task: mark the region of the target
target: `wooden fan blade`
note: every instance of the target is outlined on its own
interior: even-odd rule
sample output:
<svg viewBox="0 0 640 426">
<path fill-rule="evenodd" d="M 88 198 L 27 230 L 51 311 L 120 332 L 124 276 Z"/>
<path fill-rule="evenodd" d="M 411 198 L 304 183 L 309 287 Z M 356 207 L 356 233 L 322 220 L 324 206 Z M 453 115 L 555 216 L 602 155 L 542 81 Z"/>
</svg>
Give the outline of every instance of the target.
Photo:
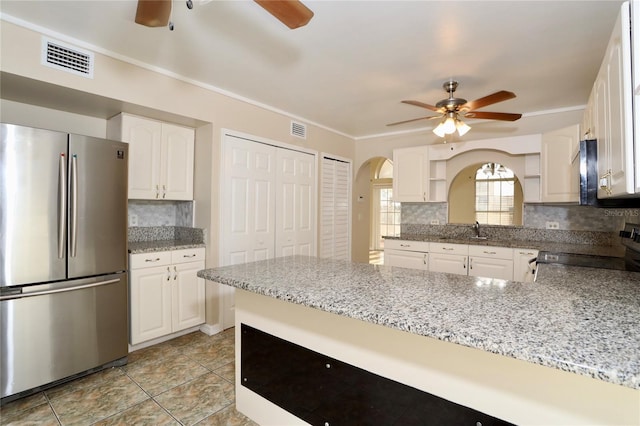
<svg viewBox="0 0 640 426">
<path fill-rule="evenodd" d="M 258 4 L 292 30 L 306 25 L 314 15 L 313 11 L 312 11 L 299 1 L 295 0 L 253 0 Z"/>
<path fill-rule="evenodd" d="M 494 93 L 476 100 L 470 101 L 464 104 L 460 108 L 460 110 L 467 110 L 469 111 L 482 108 L 483 107 L 517 97 L 513 92 L 505 91 L 499 91 Z"/>
<path fill-rule="evenodd" d="M 428 119 L 426 120 L 433 119 L 442 118 L 442 116 L 427 116 L 429 117 L 424 117 L 413 119 L 397 122 L 387 124 L 387 126 L 392 126 L 396 125 L 403 124 L 416 121 L 423 120 Z"/>
<path fill-rule="evenodd" d="M 172 3 L 171 0 L 138 0 L 135 22 L 142 25 L 150 27 L 163 27 L 168 25 L 170 16 Z"/>
<path fill-rule="evenodd" d="M 468 118 L 481 119 L 487 119 L 507 121 L 515 121 L 521 118 L 522 114 L 512 113 L 489 112 L 475 111 L 471 111 L 464 114 L 464 117 Z"/>
<path fill-rule="evenodd" d="M 442 112 L 440 109 L 432 105 L 426 104 L 418 101 L 410 100 L 404 100 L 400 102 L 407 104 L 424 108 L 437 112 Z"/>
</svg>

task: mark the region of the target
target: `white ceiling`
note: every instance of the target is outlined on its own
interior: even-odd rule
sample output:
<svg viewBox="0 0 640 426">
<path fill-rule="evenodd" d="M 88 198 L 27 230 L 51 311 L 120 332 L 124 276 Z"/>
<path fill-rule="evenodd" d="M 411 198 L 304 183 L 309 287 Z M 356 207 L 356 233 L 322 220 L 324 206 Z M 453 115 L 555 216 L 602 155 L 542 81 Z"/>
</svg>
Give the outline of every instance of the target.
<svg viewBox="0 0 640 426">
<path fill-rule="evenodd" d="M 184 1 L 174 1 L 172 17 L 176 30 L 144 27 L 133 23 L 137 1 L 14 1 L 0 0 L 0 11 L 4 20 L 21 20 L 94 46 L 96 50 L 111 52 L 176 74 L 242 98 L 265 105 L 356 138 L 425 128 L 434 122 L 426 120 L 387 128 L 387 123 L 431 115 L 428 110 L 399 103 L 406 98 L 433 104 L 446 97 L 441 84 L 452 77 L 460 82 L 456 96 L 470 100 L 501 90 L 514 91 L 517 98 L 485 108 L 490 111 L 523 113 L 527 116 L 558 109 L 574 109 L 586 103 L 621 3 L 615 0 L 592 1 L 303 1 L 316 14 L 307 26 L 291 31 L 252 1 L 215 1 L 204 4 L 196 0 L 194 9 L 188 10 Z M 519 122 L 498 124 L 507 128 L 517 127 Z"/>
</svg>

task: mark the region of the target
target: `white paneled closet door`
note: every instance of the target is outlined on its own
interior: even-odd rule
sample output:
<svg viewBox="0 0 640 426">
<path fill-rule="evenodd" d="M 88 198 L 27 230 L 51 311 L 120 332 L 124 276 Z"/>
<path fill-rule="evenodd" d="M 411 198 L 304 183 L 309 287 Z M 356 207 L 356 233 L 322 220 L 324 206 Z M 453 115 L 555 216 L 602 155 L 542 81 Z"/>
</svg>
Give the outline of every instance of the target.
<svg viewBox="0 0 640 426">
<path fill-rule="evenodd" d="M 274 257 L 275 223 L 275 188 L 276 166 L 276 147 L 266 145 L 227 135 L 226 140 L 224 174 L 222 185 L 222 222 L 223 264 L 230 265 L 267 259 Z"/>
<path fill-rule="evenodd" d="M 320 221 L 321 231 L 321 241 L 320 256 L 346 260 L 351 260 L 350 213 L 351 185 L 351 165 L 350 161 L 326 157 L 322 157 L 321 199 L 321 217 Z"/>
<path fill-rule="evenodd" d="M 313 155 L 286 149 L 277 149 L 276 197 L 276 208 L 275 212 L 276 222 L 275 256 L 303 255 L 310 256 L 315 254 L 315 159 Z"/>
</svg>

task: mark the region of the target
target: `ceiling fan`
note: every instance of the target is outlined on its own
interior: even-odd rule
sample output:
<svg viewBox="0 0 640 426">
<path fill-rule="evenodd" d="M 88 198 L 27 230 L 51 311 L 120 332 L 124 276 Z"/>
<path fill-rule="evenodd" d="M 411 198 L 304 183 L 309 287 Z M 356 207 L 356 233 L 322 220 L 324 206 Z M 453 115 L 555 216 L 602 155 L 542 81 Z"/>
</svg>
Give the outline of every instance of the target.
<svg viewBox="0 0 640 426">
<path fill-rule="evenodd" d="M 298 0 L 253 0 L 258 4 L 292 30 L 306 25 L 313 18 L 314 13 Z M 142 25 L 150 27 L 162 27 L 170 25 L 169 19 L 171 12 L 172 0 L 138 0 L 135 22 Z M 193 6 L 193 0 L 187 0 L 187 6 L 190 10 Z"/>
<path fill-rule="evenodd" d="M 449 93 L 449 97 L 436 103 L 435 106 L 412 100 L 404 100 L 400 102 L 424 108 L 438 113 L 440 115 L 423 117 L 387 124 L 387 126 L 391 126 L 426 119 L 441 119 L 440 124 L 432 131 L 441 138 L 448 134 L 452 134 L 457 130 L 460 136 L 464 135 L 470 130 L 470 126 L 463 122 L 460 117 L 498 120 L 507 121 L 514 121 L 520 119 L 523 114 L 479 111 L 476 110 L 486 106 L 514 98 L 517 96 L 512 92 L 502 90 L 478 99 L 469 102 L 465 99 L 459 98 L 454 98 L 453 94 L 458 86 L 458 81 L 450 80 L 443 84 L 444 90 Z"/>
</svg>

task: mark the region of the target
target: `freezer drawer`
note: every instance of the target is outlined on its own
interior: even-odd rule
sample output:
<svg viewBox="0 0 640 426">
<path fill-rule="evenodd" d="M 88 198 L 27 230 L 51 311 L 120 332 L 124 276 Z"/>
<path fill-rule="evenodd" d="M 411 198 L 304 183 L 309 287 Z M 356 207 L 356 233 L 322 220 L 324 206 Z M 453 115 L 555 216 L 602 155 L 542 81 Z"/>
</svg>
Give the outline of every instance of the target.
<svg viewBox="0 0 640 426">
<path fill-rule="evenodd" d="M 1 331 L 0 388 L 2 398 L 72 376 L 95 368 L 127 356 L 128 351 L 127 288 L 127 275 L 122 273 L 99 277 L 39 286 L 30 286 L 26 289 L 31 292 L 13 295 L 4 292 L 0 301 Z"/>
</svg>

